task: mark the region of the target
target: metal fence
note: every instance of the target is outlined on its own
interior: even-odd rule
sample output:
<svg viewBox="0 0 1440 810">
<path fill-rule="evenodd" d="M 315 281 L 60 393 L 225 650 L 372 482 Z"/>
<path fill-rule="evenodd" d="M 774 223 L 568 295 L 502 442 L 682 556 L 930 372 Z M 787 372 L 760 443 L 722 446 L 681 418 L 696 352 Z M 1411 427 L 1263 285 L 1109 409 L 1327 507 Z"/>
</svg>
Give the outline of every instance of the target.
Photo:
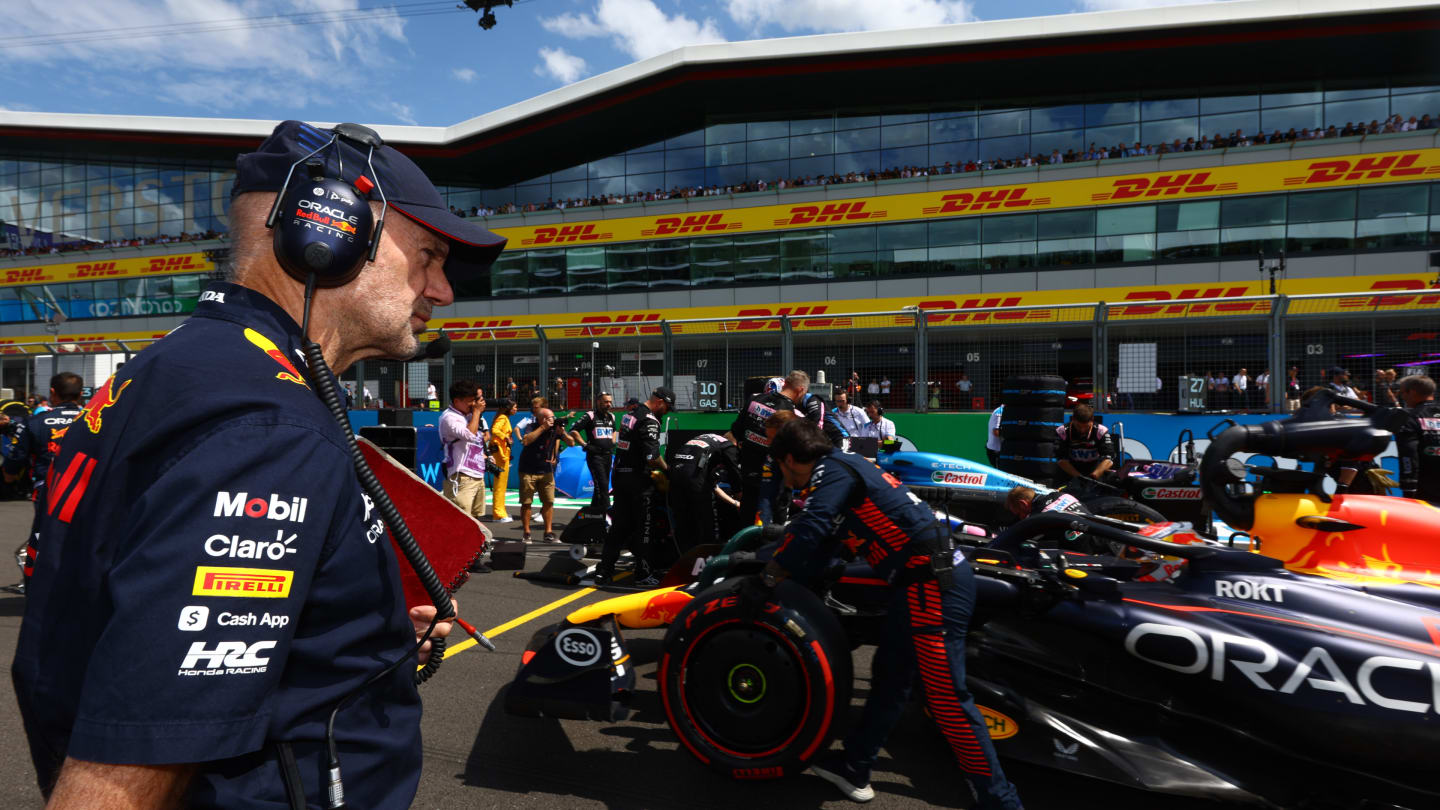
<svg viewBox="0 0 1440 810">
<path fill-rule="evenodd" d="M 1385 401 L 1386 374 L 1425 373 L 1440 361 L 1440 289 L 1324 295 L 1081 303 L 1055 306 L 906 310 L 883 312 L 569 325 L 533 325 L 445 330 L 455 345 L 445 358 L 416 363 L 367 360 L 344 373 L 362 408 L 361 388 L 386 404 L 421 404 L 433 383 L 443 404 L 451 381 L 467 377 L 479 383 L 488 398 L 545 396 L 558 410 L 588 408 L 600 391 L 612 394 L 619 405 L 664 383 L 676 392 L 680 410 L 732 410 L 764 379 L 798 368 L 807 372 L 821 391 L 847 390 L 856 402 L 878 399 L 888 408 L 919 411 L 989 410 L 997 405 L 1003 380 L 1015 374 L 1053 374 L 1067 379 L 1074 401 L 1092 401 L 1107 410 L 1179 410 L 1182 402 L 1209 411 L 1284 412 L 1299 391 L 1325 382 L 1332 366 L 1348 369 L 1352 387 Z M 39 338 L 34 346 L 7 345 L 7 353 L 52 354 Z"/>
</svg>

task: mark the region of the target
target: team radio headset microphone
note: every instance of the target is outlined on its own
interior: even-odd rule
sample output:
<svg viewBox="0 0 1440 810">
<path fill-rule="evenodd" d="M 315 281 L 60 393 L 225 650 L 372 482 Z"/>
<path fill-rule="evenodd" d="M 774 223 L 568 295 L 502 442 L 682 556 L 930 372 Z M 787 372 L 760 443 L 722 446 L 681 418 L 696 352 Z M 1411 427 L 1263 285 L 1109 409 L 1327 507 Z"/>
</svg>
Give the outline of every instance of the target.
<svg viewBox="0 0 1440 810">
<path fill-rule="evenodd" d="M 303 347 L 313 387 L 340 426 L 348 444 L 361 485 L 375 505 L 395 541 L 437 608 L 436 617 L 410 650 L 342 698 L 332 710 L 326 728 L 329 763 L 328 807 L 336 810 L 345 806 L 334 732 L 335 716 L 349 701 L 416 655 L 439 621 L 454 620 L 481 645 L 492 651 L 496 648 L 489 639 L 454 614 L 449 590 L 444 586 L 400 514 L 365 461 L 349 423 L 343 401 L 319 345 L 310 339 L 308 329 L 315 288 L 336 288 L 355 280 L 366 262 L 375 260 L 383 230 L 388 203 L 373 164 L 374 151 L 384 143 L 375 131 L 350 122 L 333 127 L 330 139 L 293 163 L 265 223 L 273 233 L 273 251 L 282 269 L 305 286 L 302 327 Z M 344 173 L 343 158 L 338 147 L 342 139 L 365 153 L 369 176 L 361 175 L 352 184 L 340 178 Z M 415 674 L 417 683 L 427 680 L 438 668 L 444 654 L 443 638 L 434 638 L 429 662 Z M 450 340 L 442 334 L 409 359 L 441 356 L 448 351 Z M 334 154 L 337 165 L 336 177 L 327 176 L 325 159 L 314 159 L 327 149 Z M 382 203 L 377 222 L 366 196 L 373 188 Z M 295 173 L 304 164 L 305 177 L 297 183 Z"/>
</svg>

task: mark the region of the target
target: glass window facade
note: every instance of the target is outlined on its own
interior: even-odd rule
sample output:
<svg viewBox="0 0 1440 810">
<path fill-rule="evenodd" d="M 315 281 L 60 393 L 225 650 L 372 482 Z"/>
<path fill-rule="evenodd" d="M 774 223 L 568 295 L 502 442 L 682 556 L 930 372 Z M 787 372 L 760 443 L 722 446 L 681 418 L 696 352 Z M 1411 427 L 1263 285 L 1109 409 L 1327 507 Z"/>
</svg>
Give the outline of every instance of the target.
<svg viewBox="0 0 1440 810">
<path fill-rule="evenodd" d="M 1038 157 L 1096 146 L 1172 143 L 1240 132 L 1251 135 L 1334 125 L 1339 131 L 1348 123 L 1366 125 L 1393 115 L 1440 118 L 1440 94 L 1431 86 L 1386 86 L 1385 82 L 1351 82 L 1331 88 L 1319 82 L 1309 88 L 1254 86 L 1163 97 L 1111 97 L 1071 104 L 995 109 L 952 107 L 923 113 L 877 116 L 834 115 L 797 120 L 720 124 L 499 190 L 449 188 L 449 203 L 463 209 L 581 199 L 646 191 L 715 186 L 917 167 Z"/>
<path fill-rule="evenodd" d="M 84 319 L 188 314 L 193 311 L 200 293 L 210 276 L 202 274 L 43 285 L 0 287 L 0 322 L 39 322 L 56 309 L 72 320 Z"/>
<path fill-rule="evenodd" d="M 907 275 L 944 275 L 1195 260 L 1252 259 L 1260 252 L 1292 254 L 1400 249 L 1440 245 L 1440 183 L 1307 192 L 1064 211 L 751 234 L 573 248 L 506 252 L 492 270 L 492 292 L 496 296 L 857 279 Z"/>
</svg>

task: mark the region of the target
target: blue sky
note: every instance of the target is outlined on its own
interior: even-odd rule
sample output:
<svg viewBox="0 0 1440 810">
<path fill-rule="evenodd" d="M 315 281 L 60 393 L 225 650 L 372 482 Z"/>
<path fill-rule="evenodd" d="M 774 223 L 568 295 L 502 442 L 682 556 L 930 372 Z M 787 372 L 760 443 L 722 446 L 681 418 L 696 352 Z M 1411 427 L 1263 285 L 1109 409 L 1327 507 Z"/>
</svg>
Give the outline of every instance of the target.
<svg viewBox="0 0 1440 810">
<path fill-rule="evenodd" d="M 1201 2 L 1208 0 L 516 0 L 515 7 L 495 9 L 498 26 L 483 32 L 475 12 L 457 7 L 460 0 L 285 0 L 6 0 L 7 29 L 0 38 L 0 109 L 53 112 L 275 119 L 346 120 L 383 124 L 449 125 L 686 44 L 892 28 Z"/>
</svg>

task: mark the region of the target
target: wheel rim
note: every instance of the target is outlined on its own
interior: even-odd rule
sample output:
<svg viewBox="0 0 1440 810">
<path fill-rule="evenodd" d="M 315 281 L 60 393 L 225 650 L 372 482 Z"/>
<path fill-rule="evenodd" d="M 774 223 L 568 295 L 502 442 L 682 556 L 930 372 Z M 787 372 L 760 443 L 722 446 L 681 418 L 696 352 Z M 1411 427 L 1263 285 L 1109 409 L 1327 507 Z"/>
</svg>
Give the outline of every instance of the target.
<svg viewBox="0 0 1440 810">
<path fill-rule="evenodd" d="M 681 688 L 686 711 L 702 735 L 714 746 L 738 756 L 761 757 L 771 755 L 794 740 L 806 722 L 810 700 L 806 673 L 795 648 L 766 626 L 736 624 L 699 640 L 686 657 Z"/>
</svg>

